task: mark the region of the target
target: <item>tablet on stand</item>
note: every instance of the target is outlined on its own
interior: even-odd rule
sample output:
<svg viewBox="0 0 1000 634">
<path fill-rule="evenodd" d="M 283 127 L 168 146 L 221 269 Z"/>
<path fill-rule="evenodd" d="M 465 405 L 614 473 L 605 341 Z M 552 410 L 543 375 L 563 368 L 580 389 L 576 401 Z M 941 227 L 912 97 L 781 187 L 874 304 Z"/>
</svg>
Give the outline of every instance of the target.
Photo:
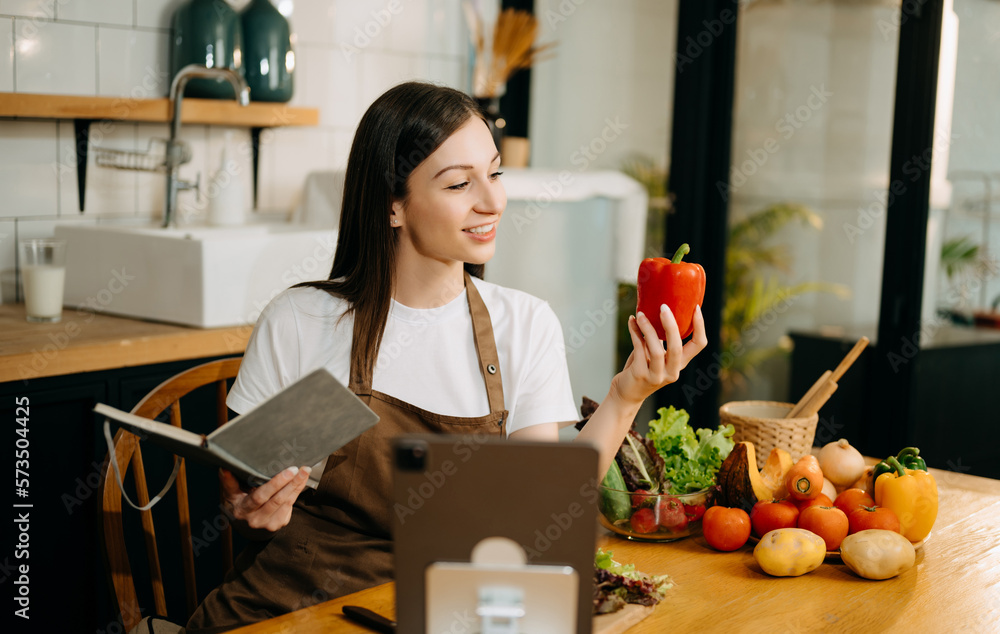
<svg viewBox="0 0 1000 634">
<path fill-rule="evenodd" d="M 394 445 L 394 547 L 396 574 L 397 628 L 398 634 L 453 632 L 492 634 L 590 634 L 592 622 L 593 572 L 597 530 L 597 449 L 578 443 L 518 442 L 483 436 L 410 435 L 397 438 Z"/>
</svg>

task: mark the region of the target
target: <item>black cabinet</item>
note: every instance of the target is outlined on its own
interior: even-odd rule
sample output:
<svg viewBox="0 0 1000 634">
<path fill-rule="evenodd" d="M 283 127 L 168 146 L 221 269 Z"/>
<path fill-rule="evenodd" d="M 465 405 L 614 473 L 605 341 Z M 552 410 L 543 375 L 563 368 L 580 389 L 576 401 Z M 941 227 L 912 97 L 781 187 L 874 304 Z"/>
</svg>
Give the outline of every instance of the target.
<svg viewBox="0 0 1000 634">
<path fill-rule="evenodd" d="M 19 559 L 13 546 L 3 555 L 0 576 L 10 586 L 20 576 L 19 565 L 28 564 L 28 592 L 30 620 L 18 625 L 14 631 L 37 632 L 120 632 L 109 595 L 99 541 L 99 506 L 97 495 L 101 465 L 107 451 L 103 431 L 91 409 L 100 401 L 128 411 L 147 393 L 172 375 L 218 357 L 12 382 L 0 384 L 0 414 L 8 429 L 8 456 L 17 449 L 19 419 L 27 418 L 28 462 L 27 497 L 19 497 L 17 485 L 10 493 L 12 505 L 29 503 L 31 507 L 13 507 L 15 520 L 19 513 L 28 513 L 26 537 L 16 532 L 13 544 L 20 538 L 27 546 L 28 555 Z M 192 487 L 192 507 L 219 510 L 215 474 L 206 469 L 188 466 L 189 481 L 210 481 L 212 486 Z M 192 407 L 185 410 L 185 427 L 213 429 L 215 411 L 206 398 L 206 408 Z M 171 462 L 168 457 L 150 456 L 147 469 L 151 487 L 165 481 Z M 161 558 L 175 557 L 176 545 L 160 538 Z M 206 579 L 206 587 L 199 589 L 202 596 L 222 579 L 220 572 Z M 133 556 L 133 565 L 143 566 L 142 558 Z M 27 416 L 17 407 L 27 402 Z M 168 507 L 173 501 L 165 499 L 161 506 Z M 207 567 L 219 571 L 219 565 Z"/>
<path fill-rule="evenodd" d="M 7 579 L 22 577 L 20 566 L 26 564 L 28 611 L 30 627 L 18 631 L 58 631 L 65 614 L 74 614 L 81 622 L 94 623 L 98 621 L 97 597 L 92 590 L 101 569 L 95 531 L 97 519 L 96 505 L 92 503 L 98 481 L 101 458 L 95 456 L 94 425 L 81 424 L 91 420 L 90 409 L 98 402 L 108 399 L 106 383 L 85 379 L 74 384 L 59 386 L 31 383 L 0 386 L 0 413 L 8 428 L 9 456 L 19 447 L 17 429 L 27 429 L 23 436 L 27 441 L 27 476 L 16 472 L 18 482 L 11 492 L 12 504 L 31 504 L 27 507 L 13 507 L 14 519 L 27 515 L 28 522 L 16 531 L 17 542 L 28 547 L 23 551 L 9 552 L 16 570 L 4 571 Z M 26 496 L 19 496 L 24 479 Z M 66 591 L 77 587 L 81 591 Z"/>
</svg>

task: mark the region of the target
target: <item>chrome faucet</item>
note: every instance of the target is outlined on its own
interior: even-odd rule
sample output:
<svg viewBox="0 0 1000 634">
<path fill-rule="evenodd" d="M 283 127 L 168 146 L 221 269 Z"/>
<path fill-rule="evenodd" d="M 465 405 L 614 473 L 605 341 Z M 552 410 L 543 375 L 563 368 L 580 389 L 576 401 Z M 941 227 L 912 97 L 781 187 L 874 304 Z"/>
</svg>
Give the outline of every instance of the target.
<svg viewBox="0 0 1000 634">
<path fill-rule="evenodd" d="M 191 159 L 190 151 L 185 142 L 179 140 L 183 94 L 187 82 L 193 78 L 211 78 L 228 80 L 235 90 L 237 102 L 243 107 L 249 104 L 249 88 L 243 77 L 234 71 L 224 68 L 211 68 L 198 64 L 184 66 L 175 76 L 170 86 L 170 100 L 173 110 L 169 140 L 167 144 L 165 165 L 167 174 L 166 197 L 162 227 L 169 227 L 172 221 L 177 202 L 177 191 L 182 190 L 199 189 L 200 175 L 195 183 L 179 179 L 178 172 L 180 166 Z"/>
</svg>

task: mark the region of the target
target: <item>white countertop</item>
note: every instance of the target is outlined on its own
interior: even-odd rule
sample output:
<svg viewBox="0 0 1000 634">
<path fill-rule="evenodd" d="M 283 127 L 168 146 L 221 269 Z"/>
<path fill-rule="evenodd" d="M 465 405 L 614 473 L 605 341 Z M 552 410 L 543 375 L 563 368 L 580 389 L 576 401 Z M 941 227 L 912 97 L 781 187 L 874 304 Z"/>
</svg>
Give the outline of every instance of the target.
<svg viewBox="0 0 1000 634">
<path fill-rule="evenodd" d="M 639 265 L 644 256 L 645 230 L 648 207 L 648 194 L 640 183 L 620 172 L 611 170 L 576 172 L 568 170 L 504 169 L 503 180 L 509 201 L 526 201 L 542 208 L 554 202 L 573 202 L 601 196 L 614 202 L 615 273 L 618 279 L 624 282 L 635 282 Z"/>
</svg>

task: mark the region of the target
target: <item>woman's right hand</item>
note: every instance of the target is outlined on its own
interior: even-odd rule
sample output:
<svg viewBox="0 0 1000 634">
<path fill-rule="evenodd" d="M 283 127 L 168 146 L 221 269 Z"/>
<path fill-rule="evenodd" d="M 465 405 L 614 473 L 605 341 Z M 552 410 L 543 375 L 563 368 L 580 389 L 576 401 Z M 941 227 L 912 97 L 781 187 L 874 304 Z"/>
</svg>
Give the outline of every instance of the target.
<svg viewBox="0 0 1000 634">
<path fill-rule="evenodd" d="M 223 504 L 233 518 L 235 527 L 249 539 L 258 540 L 268 539 L 281 528 L 289 523 L 294 503 L 298 495 L 305 487 L 311 472 L 310 467 L 290 467 L 276 475 L 266 483 L 249 491 L 242 490 L 238 479 L 228 470 L 220 470 Z"/>
</svg>

